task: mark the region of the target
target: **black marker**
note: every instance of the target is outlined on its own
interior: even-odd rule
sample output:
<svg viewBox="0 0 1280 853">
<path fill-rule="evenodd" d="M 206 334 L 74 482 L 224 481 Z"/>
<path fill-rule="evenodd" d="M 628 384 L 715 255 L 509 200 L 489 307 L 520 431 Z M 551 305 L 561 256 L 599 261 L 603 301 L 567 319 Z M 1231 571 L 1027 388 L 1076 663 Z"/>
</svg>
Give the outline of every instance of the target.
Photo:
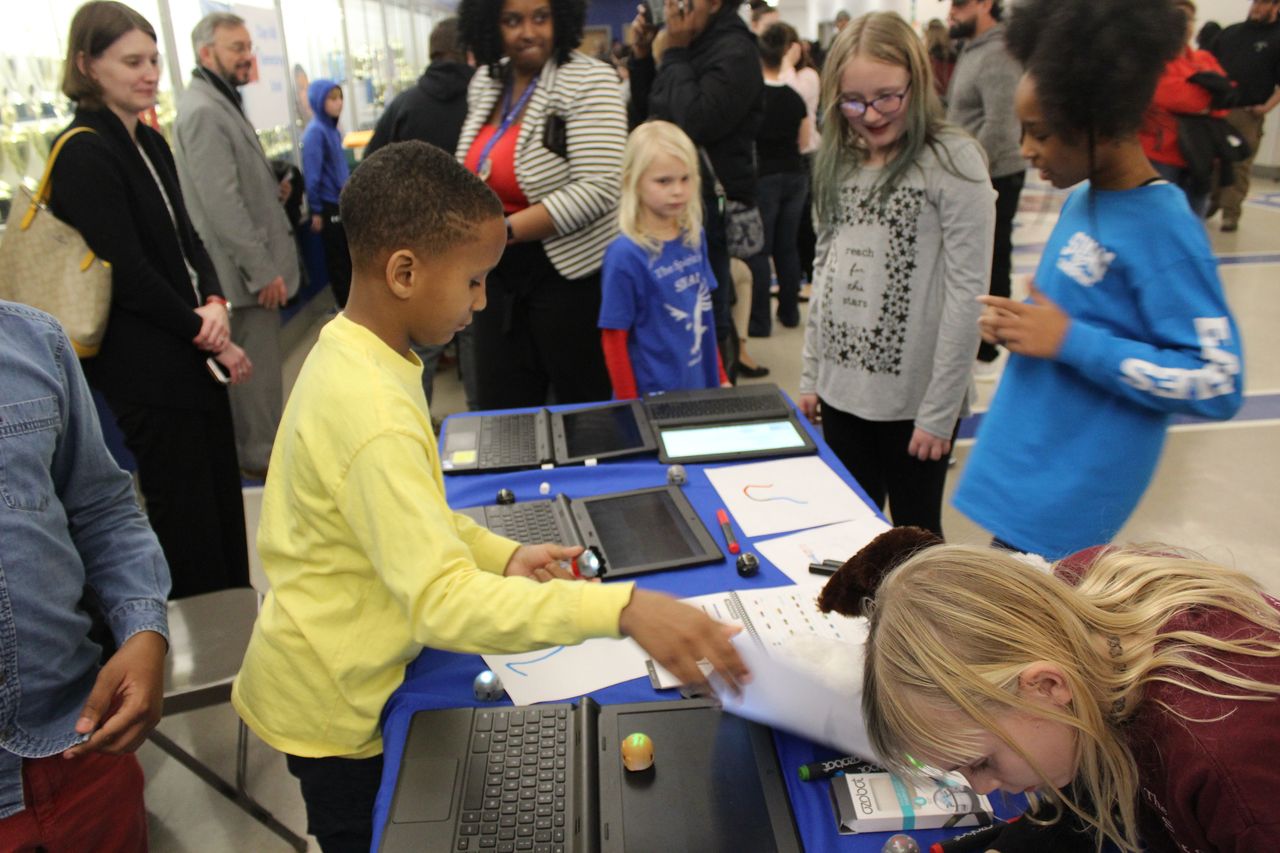
<svg viewBox="0 0 1280 853">
<path fill-rule="evenodd" d="M 930 848 L 930 853 L 973 853 L 987 849 L 989 843 L 997 838 L 1008 824 L 1018 820 L 1020 816 L 1007 822 L 999 821 L 991 825 L 974 829 L 961 835 L 932 844 Z"/>
<path fill-rule="evenodd" d="M 849 756 L 830 760 L 803 765 L 798 768 L 798 774 L 801 781 L 814 781 L 829 778 L 839 773 L 843 773 L 852 770 L 858 772 L 883 772 L 882 769 L 856 756 Z"/>
<path fill-rule="evenodd" d="M 832 575 L 844 565 L 843 561 L 831 560 L 824 560 L 819 563 L 810 563 L 809 568 L 809 572 L 813 574 L 828 576 Z"/>
</svg>

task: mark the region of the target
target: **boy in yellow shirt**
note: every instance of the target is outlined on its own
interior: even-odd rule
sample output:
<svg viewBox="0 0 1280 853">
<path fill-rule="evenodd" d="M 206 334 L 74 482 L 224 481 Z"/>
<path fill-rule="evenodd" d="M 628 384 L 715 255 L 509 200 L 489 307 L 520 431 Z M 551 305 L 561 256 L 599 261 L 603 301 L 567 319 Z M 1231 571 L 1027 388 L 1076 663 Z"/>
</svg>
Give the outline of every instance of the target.
<svg viewBox="0 0 1280 853">
<path fill-rule="evenodd" d="M 258 545 L 270 586 L 231 698 L 239 714 L 264 741 L 286 754 L 290 772 L 300 779 L 310 831 L 326 850 L 369 850 L 373 807 L 382 769 L 379 712 L 423 646 L 472 653 L 507 653 L 628 634 L 669 670 L 694 684 L 704 680 L 696 661 L 705 658 L 733 684 L 747 676 L 723 626 L 667 596 L 619 582 L 605 585 L 574 580 L 556 564 L 581 550 L 552 544 L 523 546 L 492 533 L 448 508 L 433 427 L 421 386 L 422 365 L 409 345 L 444 345 L 485 306 L 485 278 L 501 257 L 506 241 L 502 204 L 487 186 L 440 150 L 416 141 L 381 148 L 356 170 L 341 194 L 340 207 L 352 258 L 353 280 L 347 308 L 323 329 L 294 386 L 276 438 L 262 508 Z"/>
</svg>

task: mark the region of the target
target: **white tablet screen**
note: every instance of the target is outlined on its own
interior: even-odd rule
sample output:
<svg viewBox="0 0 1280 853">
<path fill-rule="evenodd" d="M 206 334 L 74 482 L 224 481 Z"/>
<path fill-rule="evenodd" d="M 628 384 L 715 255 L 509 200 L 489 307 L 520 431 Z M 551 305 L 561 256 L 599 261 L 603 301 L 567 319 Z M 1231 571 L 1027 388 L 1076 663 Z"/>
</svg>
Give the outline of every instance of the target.
<svg viewBox="0 0 1280 853">
<path fill-rule="evenodd" d="M 804 447 L 805 442 L 793 420 L 785 419 L 660 429 L 660 437 L 667 455 L 673 460 L 728 454 L 765 452 Z"/>
</svg>

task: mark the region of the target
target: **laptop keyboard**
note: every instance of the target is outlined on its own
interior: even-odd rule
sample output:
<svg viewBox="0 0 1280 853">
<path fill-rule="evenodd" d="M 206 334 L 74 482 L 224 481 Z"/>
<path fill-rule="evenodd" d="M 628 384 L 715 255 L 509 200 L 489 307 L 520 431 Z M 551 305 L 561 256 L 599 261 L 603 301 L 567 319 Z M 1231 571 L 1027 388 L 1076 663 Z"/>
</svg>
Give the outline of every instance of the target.
<svg viewBox="0 0 1280 853">
<path fill-rule="evenodd" d="M 556 522 L 553 501 L 539 501 L 525 504 L 505 505 L 494 505 L 486 508 L 486 526 L 494 533 L 524 544 L 536 544 L 546 542 L 557 542 L 564 538 L 560 532 Z"/>
<path fill-rule="evenodd" d="M 536 421 L 537 415 L 533 413 L 486 416 L 482 421 L 480 439 L 484 464 L 493 467 L 532 464 L 539 462 L 537 451 Z"/>
<path fill-rule="evenodd" d="M 535 708 L 506 708 L 477 710 L 474 718 L 466 789 L 454 847 L 455 851 L 492 851 L 503 853 L 565 853 L 567 846 L 569 785 L 567 779 L 573 758 L 569 705 L 548 705 Z"/>
<path fill-rule="evenodd" d="M 765 395 L 745 396 L 735 396 L 716 399 L 673 401 L 652 400 L 645 403 L 651 419 L 658 422 L 735 415 L 749 416 L 784 411 L 775 393 Z"/>
</svg>

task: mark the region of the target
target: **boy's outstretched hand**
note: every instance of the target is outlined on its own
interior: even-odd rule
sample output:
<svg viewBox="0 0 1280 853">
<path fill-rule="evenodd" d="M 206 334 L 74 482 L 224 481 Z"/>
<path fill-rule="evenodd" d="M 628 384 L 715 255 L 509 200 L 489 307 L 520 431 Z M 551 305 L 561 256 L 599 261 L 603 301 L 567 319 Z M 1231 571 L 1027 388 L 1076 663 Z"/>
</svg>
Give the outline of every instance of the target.
<svg viewBox="0 0 1280 853">
<path fill-rule="evenodd" d="M 140 631 L 128 639 L 110 658 L 99 673 L 75 728 L 78 734 L 93 734 L 88 740 L 63 752 L 64 758 L 74 758 L 86 752 L 98 751 L 111 754 L 129 753 L 137 749 L 160 720 L 163 703 L 163 687 L 164 659 L 168 646 L 162 635 L 152 631 Z"/>
<path fill-rule="evenodd" d="M 635 588 L 629 604 L 621 612 L 620 629 L 623 634 L 632 638 L 660 664 L 687 685 L 708 688 L 707 680 L 698 665 L 699 660 L 707 660 L 719 674 L 735 691 L 749 680 L 750 674 L 729 639 L 741 629 L 713 620 L 702 611 L 661 593 Z"/>
</svg>

